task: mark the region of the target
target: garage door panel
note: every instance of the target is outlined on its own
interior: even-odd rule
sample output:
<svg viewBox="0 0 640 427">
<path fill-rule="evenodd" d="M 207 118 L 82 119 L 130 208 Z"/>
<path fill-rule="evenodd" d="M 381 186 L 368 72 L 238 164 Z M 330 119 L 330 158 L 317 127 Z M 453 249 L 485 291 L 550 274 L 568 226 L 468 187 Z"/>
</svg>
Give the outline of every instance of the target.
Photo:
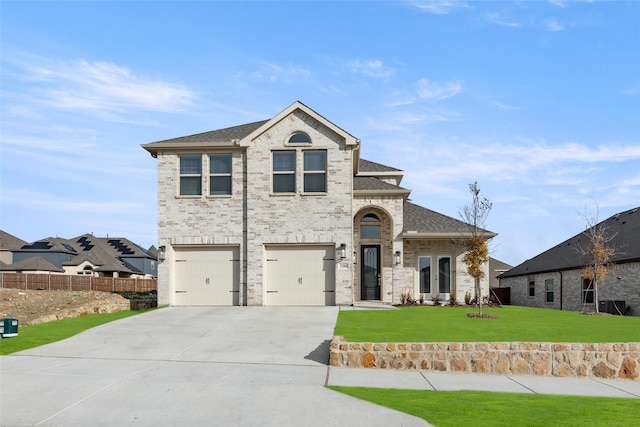
<svg viewBox="0 0 640 427">
<path fill-rule="evenodd" d="M 186 248 L 176 250 L 175 275 L 176 279 L 175 290 L 175 305 L 239 305 L 239 269 L 238 248 L 226 247 L 205 247 L 203 248 Z"/>
<path fill-rule="evenodd" d="M 265 305 L 300 305 L 319 306 L 335 304 L 335 258 L 333 246 L 308 246 L 303 245 L 287 247 L 267 247 L 266 268 L 266 286 Z"/>
</svg>

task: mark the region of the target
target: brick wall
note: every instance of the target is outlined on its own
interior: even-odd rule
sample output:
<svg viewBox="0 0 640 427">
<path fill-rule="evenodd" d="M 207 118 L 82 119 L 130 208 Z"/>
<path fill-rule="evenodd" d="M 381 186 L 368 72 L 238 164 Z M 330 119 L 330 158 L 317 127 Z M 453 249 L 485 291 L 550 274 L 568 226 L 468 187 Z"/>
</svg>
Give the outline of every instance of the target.
<svg viewBox="0 0 640 427">
<path fill-rule="evenodd" d="M 330 345 L 330 365 L 340 367 L 425 370 L 493 374 L 506 374 L 575 377 L 620 378 L 640 381 L 640 343 L 601 343 L 591 344 L 569 343 L 379 343 L 349 343 L 342 337 L 334 337 Z"/>
<path fill-rule="evenodd" d="M 511 287 L 511 303 L 514 305 L 590 312 L 594 310 L 593 304 L 583 305 L 582 300 L 582 269 L 559 272 L 542 273 L 529 276 L 512 277 L 500 280 L 500 287 Z M 616 264 L 610 267 L 608 276 L 598 284 L 598 300 L 623 300 L 627 306 L 631 307 L 630 315 L 640 316 L 640 262 L 635 262 L 621 264 Z M 545 280 L 553 280 L 554 288 L 554 302 L 546 301 Z M 529 296 L 529 277 L 535 281 L 535 296 Z"/>
<path fill-rule="evenodd" d="M 337 246 L 343 243 L 347 244 L 347 252 L 352 252 L 352 210 L 351 206 L 353 173 L 352 164 L 352 148 L 346 146 L 344 139 L 302 111 L 298 110 L 285 118 L 261 135 L 247 149 L 247 282 L 249 286 L 247 293 L 249 305 L 263 305 L 264 272 L 262 265 L 265 244 L 329 244 Z M 296 194 L 274 195 L 271 190 L 272 150 L 293 150 L 297 152 Z M 327 195 L 303 194 L 303 157 L 302 152 L 307 149 L 327 149 Z M 336 304 L 350 304 L 352 299 L 351 276 L 351 264 L 349 256 L 346 262 L 337 263 L 335 275 L 336 287 Z M 310 145 L 287 145 L 288 138 L 294 131 L 302 131 L 308 134 L 312 141 Z"/>
</svg>

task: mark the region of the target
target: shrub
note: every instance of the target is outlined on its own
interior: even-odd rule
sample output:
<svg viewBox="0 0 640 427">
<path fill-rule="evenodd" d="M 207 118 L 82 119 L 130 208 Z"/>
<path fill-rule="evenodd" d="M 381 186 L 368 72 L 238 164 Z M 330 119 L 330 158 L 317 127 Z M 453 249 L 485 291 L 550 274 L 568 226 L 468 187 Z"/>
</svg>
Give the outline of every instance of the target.
<svg viewBox="0 0 640 427">
<path fill-rule="evenodd" d="M 433 305 L 438 306 L 441 304 L 441 298 L 439 293 L 432 298 Z"/>
<path fill-rule="evenodd" d="M 457 304 L 457 297 L 455 292 L 451 292 L 450 294 L 449 301 L 449 305 L 452 306 L 456 306 Z"/>
<path fill-rule="evenodd" d="M 466 305 L 471 305 L 471 296 L 470 292 L 467 291 L 465 295 L 464 301 Z"/>
</svg>

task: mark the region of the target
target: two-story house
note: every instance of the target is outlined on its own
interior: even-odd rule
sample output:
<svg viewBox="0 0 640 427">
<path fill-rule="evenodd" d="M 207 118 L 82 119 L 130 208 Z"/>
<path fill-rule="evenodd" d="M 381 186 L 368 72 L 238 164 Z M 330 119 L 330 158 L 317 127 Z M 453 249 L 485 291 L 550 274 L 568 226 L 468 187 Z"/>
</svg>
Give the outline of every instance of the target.
<svg viewBox="0 0 640 427">
<path fill-rule="evenodd" d="M 271 119 L 142 145 L 158 162 L 158 227 L 159 259 L 163 259 L 158 271 L 158 304 L 175 305 L 347 305 L 363 301 L 400 303 L 403 293 L 430 300 L 437 295 L 447 301 L 453 293 L 460 302 L 468 291 L 473 296 L 473 281 L 463 264 L 464 238 L 470 234 L 470 227 L 463 222 L 416 205 L 408 201 L 410 191 L 400 186 L 403 175 L 401 170 L 360 159 L 361 141 L 300 102 L 296 102 Z M 483 294 L 488 294 L 488 278 L 482 282 Z M 488 239 L 496 233 L 484 232 Z"/>
</svg>

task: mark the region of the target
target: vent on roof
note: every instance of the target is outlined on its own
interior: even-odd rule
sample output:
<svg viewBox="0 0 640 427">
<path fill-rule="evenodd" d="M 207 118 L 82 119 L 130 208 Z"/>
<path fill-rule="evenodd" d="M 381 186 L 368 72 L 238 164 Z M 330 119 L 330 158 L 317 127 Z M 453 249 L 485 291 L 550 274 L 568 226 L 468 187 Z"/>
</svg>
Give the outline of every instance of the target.
<svg viewBox="0 0 640 427">
<path fill-rule="evenodd" d="M 39 241 L 29 245 L 23 246 L 22 249 L 45 250 L 47 250 L 53 247 L 49 242 L 45 241 Z"/>
<path fill-rule="evenodd" d="M 125 244 L 121 241 L 116 239 L 112 239 L 107 242 L 112 246 L 119 252 L 124 255 L 130 255 L 135 253 L 134 251 L 130 249 L 128 245 Z"/>
</svg>

